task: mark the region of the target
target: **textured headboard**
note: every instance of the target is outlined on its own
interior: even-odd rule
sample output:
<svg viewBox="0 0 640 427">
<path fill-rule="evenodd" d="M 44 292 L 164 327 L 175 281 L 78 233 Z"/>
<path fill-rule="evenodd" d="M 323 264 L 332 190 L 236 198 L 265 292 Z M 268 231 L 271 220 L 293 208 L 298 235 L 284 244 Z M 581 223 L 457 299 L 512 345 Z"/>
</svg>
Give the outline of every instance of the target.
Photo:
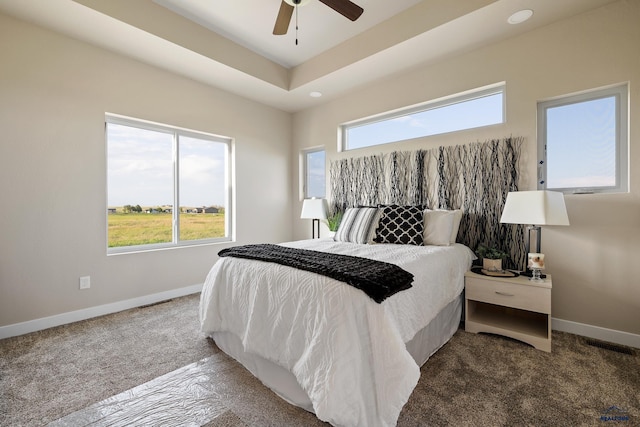
<svg viewBox="0 0 640 427">
<path fill-rule="evenodd" d="M 464 213 L 458 235 L 458 242 L 465 244 L 474 251 L 481 244 L 500 247 L 512 256 L 507 262 L 507 267 L 523 269 L 525 261 L 524 236 L 524 226 L 499 223 L 508 191 L 518 191 L 520 149 L 524 139 L 520 137 L 511 137 L 500 140 L 493 140 L 462 145 L 433 148 L 429 150 L 408 151 L 331 161 L 330 170 L 331 199 L 330 205 L 333 212 L 356 206 L 374 206 L 378 204 L 421 205 L 434 209 L 462 209 Z"/>
</svg>

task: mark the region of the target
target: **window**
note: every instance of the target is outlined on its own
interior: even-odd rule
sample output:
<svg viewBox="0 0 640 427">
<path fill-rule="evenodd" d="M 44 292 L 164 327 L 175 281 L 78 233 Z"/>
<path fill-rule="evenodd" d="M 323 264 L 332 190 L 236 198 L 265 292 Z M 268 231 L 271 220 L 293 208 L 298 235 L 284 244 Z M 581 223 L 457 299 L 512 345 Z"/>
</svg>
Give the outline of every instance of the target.
<svg viewBox="0 0 640 427">
<path fill-rule="evenodd" d="M 230 240 L 230 163 L 231 143 L 230 139 L 112 115 L 106 116 L 108 235 L 108 253 L 118 253 L 166 247 Z"/>
<path fill-rule="evenodd" d="M 505 84 L 488 87 L 430 102 L 369 118 L 348 123 L 341 126 L 342 150 L 349 150 L 433 135 L 504 123 L 504 100 Z"/>
<path fill-rule="evenodd" d="M 324 198 L 326 194 L 325 161 L 325 150 L 321 148 L 322 149 L 314 149 L 303 151 L 303 194 L 304 198 Z"/>
<path fill-rule="evenodd" d="M 627 132 L 628 110 L 628 88 L 625 84 L 538 103 L 538 153 L 539 157 L 538 188 L 575 193 L 626 192 L 628 187 L 628 136 Z"/>
</svg>

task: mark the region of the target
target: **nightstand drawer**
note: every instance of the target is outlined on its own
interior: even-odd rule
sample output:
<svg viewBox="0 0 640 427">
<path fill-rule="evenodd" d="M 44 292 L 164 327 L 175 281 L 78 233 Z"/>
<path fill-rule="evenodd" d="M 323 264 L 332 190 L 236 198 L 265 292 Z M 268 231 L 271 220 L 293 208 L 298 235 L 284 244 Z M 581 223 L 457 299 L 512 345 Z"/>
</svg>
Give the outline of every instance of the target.
<svg viewBox="0 0 640 427">
<path fill-rule="evenodd" d="M 551 313 L 551 288 L 522 285 L 511 282 L 501 282 L 490 280 L 486 280 L 470 277 L 466 277 L 466 298 L 472 300 L 479 301 L 541 313 Z"/>
</svg>

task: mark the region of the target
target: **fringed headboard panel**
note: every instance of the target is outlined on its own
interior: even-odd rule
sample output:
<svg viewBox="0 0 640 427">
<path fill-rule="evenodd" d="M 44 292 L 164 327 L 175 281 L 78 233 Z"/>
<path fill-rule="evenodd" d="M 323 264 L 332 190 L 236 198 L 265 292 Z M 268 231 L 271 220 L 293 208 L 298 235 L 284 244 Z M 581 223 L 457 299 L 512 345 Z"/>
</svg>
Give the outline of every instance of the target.
<svg viewBox="0 0 640 427">
<path fill-rule="evenodd" d="M 460 226 L 458 241 L 475 250 L 479 244 L 500 247 L 512 256 L 506 265 L 512 268 L 524 269 L 525 258 L 524 239 L 524 226 L 499 223 L 508 191 L 518 191 L 520 149 L 524 139 L 520 137 L 510 137 L 505 139 L 436 148 L 428 150 L 406 151 L 333 161 L 330 166 L 331 208 L 333 212 L 356 206 L 370 206 L 380 204 L 423 205 L 433 209 L 462 209 L 464 213 Z"/>
</svg>

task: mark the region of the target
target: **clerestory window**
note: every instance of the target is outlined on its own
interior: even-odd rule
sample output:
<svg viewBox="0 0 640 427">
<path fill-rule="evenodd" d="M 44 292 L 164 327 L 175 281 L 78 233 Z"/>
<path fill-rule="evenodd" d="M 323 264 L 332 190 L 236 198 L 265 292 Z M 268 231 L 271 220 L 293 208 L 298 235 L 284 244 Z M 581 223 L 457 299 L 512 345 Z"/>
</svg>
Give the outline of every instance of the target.
<svg viewBox="0 0 640 427">
<path fill-rule="evenodd" d="M 504 123 L 505 119 L 505 84 L 500 84 L 482 88 L 390 112 L 343 124 L 340 128 L 341 138 L 341 147 L 343 151 L 373 146 L 422 137 L 469 129 Z"/>
</svg>

